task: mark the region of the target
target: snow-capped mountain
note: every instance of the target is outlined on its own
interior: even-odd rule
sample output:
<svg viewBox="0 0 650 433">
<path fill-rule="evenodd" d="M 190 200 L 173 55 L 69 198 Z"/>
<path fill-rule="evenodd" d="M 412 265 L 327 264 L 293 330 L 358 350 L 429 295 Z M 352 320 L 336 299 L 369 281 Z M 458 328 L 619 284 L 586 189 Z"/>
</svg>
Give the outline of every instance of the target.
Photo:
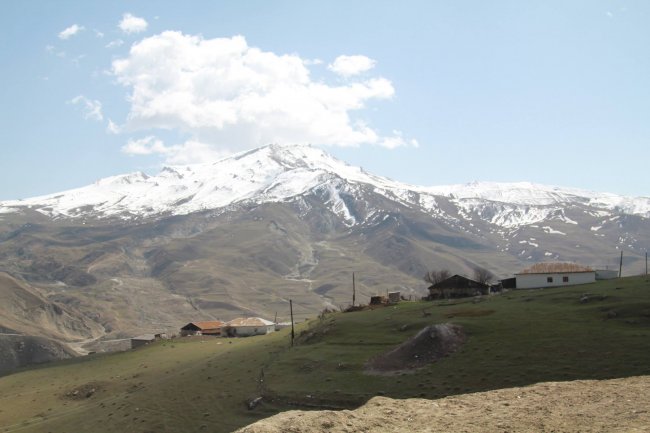
<svg viewBox="0 0 650 433">
<path fill-rule="evenodd" d="M 53 218 L 107 218 L 138 219 L 149 217 L 190 214 L 194 212 L 224 208 L 239 203 L 285 202 L 319 189 L 327 190 L 329 207 L 345 219 L 349 225 L 361 224 L 366 221 L 356 219 L 339 196 L 343 192 L 361 200 L 360 190 L 371 191 L 403 205 L 429 214 L 435 217 L 451 220 L 478 218 L 502 228 L 514 228 L 550 220 L 572 222 L 565 212 L 569 206 L 581 206 L 602 219 L 603 224 L 614 215 L 627 214 L 650 218 L 650 197 L 625 197 L 612 194 L 526 183 L 507 183 L 477 182 L 461 185 L 437 186 L 419 186 L 409 185 L 371 174 L 336 159 L 320 149 L 308 146 L 290 146 L 270 145 L 207 164 L 165 167 L 154 177 L 140 172 L 106 178 L 88 186 L 59 193 L 24 200 L 0 202 L 0 212 L 9 213 L 28 207 Z M 440 205 L 441 200 L 452 203 L 455 209 L 451 211 Z"/>
<path fill-rule="evenodd" d="M 617 266 L 621 250 L 625 253 L 623 275 L 637 274 L 643 270 L 644 255 L 650 245 L 650 200 L 526 183 L 475 183 L 446 186 L 414 186 L 373 175 L 339 161 L 317 147 L 269 145 L 209 164 L 165 168 L 154 177 L 138 173 L 107 178 L 85 187 L 32 199 L 0 202 L 0 270 L 30 285 L 39 295 L 115 338 L 147 331 L 173 330 L 192 319 L 229 319 L 243 315 L 272 317 L 287 311 L 289 298 L 303 318 L 325 309 L 349 304 L 351 273 L 357 272 L 357 300 L 390 290 L 399 290 L 406 296 L 421 296 L 426 285 L 421 278 L 427 270 L 444 269 L 471 276 L 476 266 L 486 267 L 499 277 L 507 277 L 533 263 L 548 260 L 572 261 L 596 267 Z M 0 327 L 16 330 L 4 317 L 0 310 Z"/>
</svg>

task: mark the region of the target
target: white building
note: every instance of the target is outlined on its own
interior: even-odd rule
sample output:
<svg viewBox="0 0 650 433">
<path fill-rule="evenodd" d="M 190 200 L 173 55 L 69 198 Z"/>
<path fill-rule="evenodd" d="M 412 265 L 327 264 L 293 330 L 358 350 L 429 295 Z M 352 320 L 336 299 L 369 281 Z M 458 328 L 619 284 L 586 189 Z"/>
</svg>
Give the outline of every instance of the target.
<svg viewBox="0 0 650 433">
<path fill-rule="evenodd" d="M 264 335 L 275 331 L 275 323 L 258 317 L 254 317 L 252 318 L 240 318 L 234 319 L 226 323 L 226 332 L 231 336 L 243 336 Z"/>
<path fill-rule="evenodd" d="M 596 272 L 590 268 L 570 263 L 539 263 L 515 275 L 517 289 L 537 288 L 566 286 L 593 283 L 596 279 Z"/>
</svg>

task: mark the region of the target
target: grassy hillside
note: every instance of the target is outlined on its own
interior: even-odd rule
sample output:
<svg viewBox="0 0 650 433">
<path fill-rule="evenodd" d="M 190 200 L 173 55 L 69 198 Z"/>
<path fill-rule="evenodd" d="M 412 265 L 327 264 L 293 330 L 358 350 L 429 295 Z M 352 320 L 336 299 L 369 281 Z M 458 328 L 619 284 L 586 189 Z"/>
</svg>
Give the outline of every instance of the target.
<svg viewBox="0 0 650 433">
<path fill-rule="evenodd" d="M 83 431 L 88 432 L 226 432 L 296 404 L 317 407 L 353 407 L 378 394 L 396 397 L 436 397 L 554 380 L 597 379 L 650 374 L 650 282 L 644 276 L 574 287 L 510 292 L 481 301 L 469 300 L 433 303 L 418 302 L 354 313 L 337 313 L 302 324 L 298 331 L 300 344 L 290 349 L 287 330 L 268 336 L 243 339 L 179 339 L 120 354 L 92 356 L 24 371 L 0 379 L 0 431 L 43 432 Z M 362 372 L 367 358 L 386 350 L 416 334 L 425 324 L 452 322 L 463 326 L 469 338 L 459 351 L 410 375 L 374 376 Z M 246 400 L 264 394 L 264 402 L 254 410 L 247 410 Z"/>
</svg>

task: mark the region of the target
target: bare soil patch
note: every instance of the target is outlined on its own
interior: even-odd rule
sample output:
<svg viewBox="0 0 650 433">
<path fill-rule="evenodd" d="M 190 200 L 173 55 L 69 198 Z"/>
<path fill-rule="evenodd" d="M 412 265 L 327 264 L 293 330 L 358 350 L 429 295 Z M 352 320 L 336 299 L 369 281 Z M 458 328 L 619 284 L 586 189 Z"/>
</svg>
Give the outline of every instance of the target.
<svg viewBox="0 0 650 433">
<path fill-rule="evenodd" d="M 374 397 L 365 405 L 355 410 L 329 411 L 288 411 L 260 421 L 237 431 L 236 433 L 306 433 L 327 432 L 332 433 L 355 432 L 378 433 L 382 432 L 403 433 L 411 432 L 434 433 L 486 432 L 495 433 L 517 432 L 592 433 L 637 433 L 650 431 L 650 375 L 630 378 L 599 381 L 546 382 L 526 387 L 513 388 L 449 397 L 436 400 L 413 399 L 397 400 L 381 397 Z"/>
<path fill-rule="evenodd" d="M 461 326 L 449 323 L 426 326 L 413 337 L 391 350 L 370 359 L 365 366 L 367 373 L 375 374 L 397 373 L 417 369 L 427 365 L 458 350 L 466 340 L 466 336 Z"/>
</svg>

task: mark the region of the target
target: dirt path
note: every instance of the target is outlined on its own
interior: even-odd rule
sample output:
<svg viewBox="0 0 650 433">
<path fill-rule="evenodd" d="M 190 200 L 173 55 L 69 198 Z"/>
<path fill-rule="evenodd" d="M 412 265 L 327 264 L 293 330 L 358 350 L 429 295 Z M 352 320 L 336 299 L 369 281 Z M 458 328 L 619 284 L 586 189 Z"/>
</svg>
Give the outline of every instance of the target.
<svg viewBox="0 0 650 433">
<path fill-rule="evenodd" d="M 313 433 L 320 432 L 341 433 L 364 432 L 368 433 L 391 432 L 397 433 L 418 432 L 434 433 L 487 432 L 502 433 L 511 432 L 542 432 L 565 433 L 574 432 L 631 433 L 650 432 L 650 376 L 598 381 L 548 382 L 521 388 L 512 388 L 431 400 L 417 399 L 397 400 L 381 397 L 374 398 L 361 408 L 351 411 L 288 411 L 258 422 L 236 432 L 241 433 Z"/>
</svg>

